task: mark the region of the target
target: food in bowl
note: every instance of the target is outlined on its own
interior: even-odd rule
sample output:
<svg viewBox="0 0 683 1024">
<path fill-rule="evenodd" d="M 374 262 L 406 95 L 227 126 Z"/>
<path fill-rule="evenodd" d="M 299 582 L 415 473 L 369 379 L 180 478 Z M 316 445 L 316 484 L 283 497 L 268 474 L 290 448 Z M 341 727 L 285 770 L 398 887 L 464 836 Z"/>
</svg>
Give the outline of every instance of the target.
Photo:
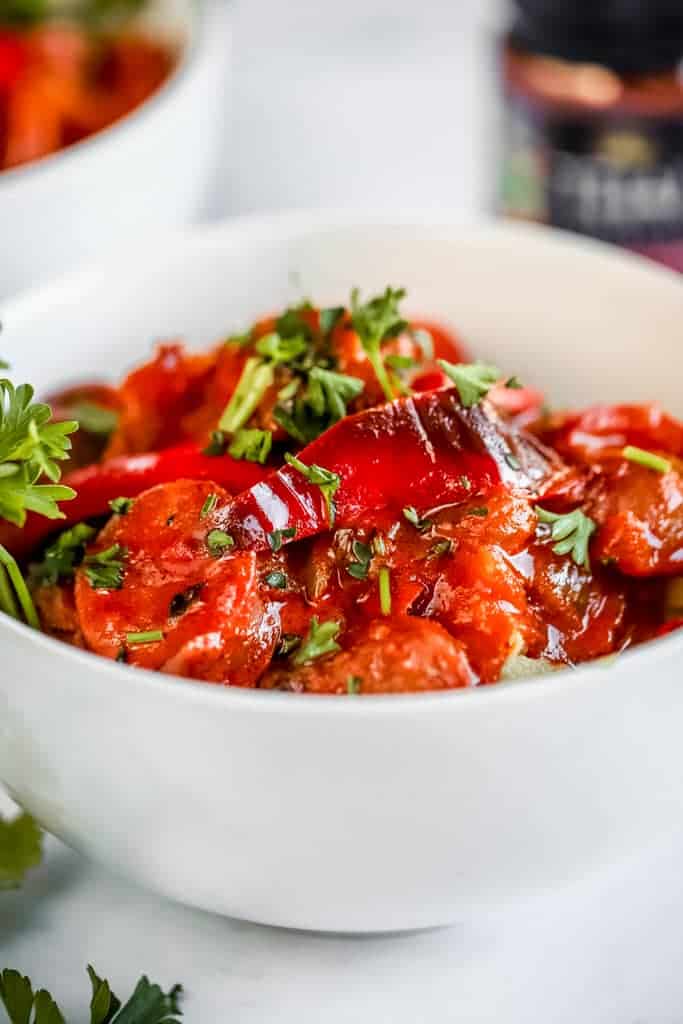
<svg viewBox="0 0 683 1024">
<path fill-rule="evenodd" d="M 0 423 L 0 553 L 0 609 L 76 646 L 122 663 L 207 682 L 309 693 L 351 695 L 461 688 L 610 656 L 683 625 L 683 482 L 680 474 L 683 425 L 654 405 L 599 406 L 580 412 L 552 412 L 539 392 L 484 362 L 469 362 L 460 338 L 433 323 L 403 318 L 404 290 L 390 288 L 365 302 L 355 290 L 348 305 L 322 309 L 305 303 L 268 317 L 205 353 L 189 353 L 178 343 L 161 344 L 152 360 L 132 371 L 120 386 L 88 384 L 51 395 L 52 408 L 33 404 L 31 391 L 3 382 L 4 408 Z M 62 482 L 57 462 L 69 459 Z"/>
<path fill-rule="evenodd" d="M 42 3 L 35 0 L 12 0 L 0 12 L 0 172 L 51 155 L 104 129 L 138 107 L 156 91 L 172 71 L 178 57 L 171 46 L 138 27 L 132 17 L 145 7 L 145 0 L 83 0 L 77 3 Z"/>
</svg>

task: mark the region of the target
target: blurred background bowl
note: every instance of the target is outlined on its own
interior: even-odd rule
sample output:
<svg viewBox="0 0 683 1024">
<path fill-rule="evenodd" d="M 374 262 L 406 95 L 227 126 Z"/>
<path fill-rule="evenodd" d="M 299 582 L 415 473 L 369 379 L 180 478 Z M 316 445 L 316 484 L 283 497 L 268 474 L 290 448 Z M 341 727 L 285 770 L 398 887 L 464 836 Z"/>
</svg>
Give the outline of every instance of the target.
<svg viewBox="0 0 683 1024">
<path fill-rule="evenodd" d="M 150 28 L 180 44 L 180 58 L 174 71 L 157 92 L 140 107 L 110 127 L 59 153 L 17 168 L 0 172 L 0 219 L 3 253 L 0 263 L 0 298 L 103 251 L 146 234 L 191 222 L 203 216 L 213 180 L 218 148 L 224 142 L 222 129 L 230 48 L 230 6 L 223 0 L 162 0 L 150 16 Z"/>
</svg>

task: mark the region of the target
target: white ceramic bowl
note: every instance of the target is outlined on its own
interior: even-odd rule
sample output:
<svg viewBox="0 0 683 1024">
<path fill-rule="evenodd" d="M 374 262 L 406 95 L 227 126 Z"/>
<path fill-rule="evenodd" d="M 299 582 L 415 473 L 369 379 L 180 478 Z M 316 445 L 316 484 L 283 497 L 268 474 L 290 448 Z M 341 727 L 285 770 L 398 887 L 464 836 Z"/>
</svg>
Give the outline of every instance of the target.
<svg viewBox="0 0 683 1024">
<path fill-rule="evenodd" d="M 421 927 L 446 922 L 471 909 L 514 899 L 619 862 L 668 834 L 683 810 L 683 635 L 674 635 L 603 666 L 585 667 L 543 679 L 424 696 L 339 698 L 243 691 L 148 674 L 80 653 L 3 618 L 0 622 L 0 776 L 15 797 L 66 842 L 133 879 L 181 901 L 238 917 L 301 928 L 361 931 Z M 493 227 L 465 234 L 451 227 L 348 223 L 342 218 L 296 215 L 228 223 L 48 287 L 5 307 L 2 342 L 19 378 L 45 389 L 90 372 L 116 374 L 146 353 L 151 339 L 181 335 L 201 345 L 302 294 L 291 286 L 295 273 L 305 294 L 336 304 L 356 282 L 371 291 L 390 283 L 409 288 L 410 308 L 458 326 L 476 353 L 549 390 L 559 402 L 657 398 L 681 414 L 683 284 L 673 275 L 592 243 L 524 227 Z"/>
<path fill-rule="evenodd" d="M 166 83 L 144 104 L 111 127 L 63 151 L 18 168 L 0 172 L 0 228 L 2 236 L 0 263 L 0 298 L 125 242 L 132 248 L 145 234 L 192 222 L 202 211 L 215 167 L 216 150 L 221 141 L 227 61 L 229 52 L 229 9 L 225 0 L 157 0 L 157 6 L 169 16 L 162 30 L 181 45 L 181 61 Z"/>
</svg>

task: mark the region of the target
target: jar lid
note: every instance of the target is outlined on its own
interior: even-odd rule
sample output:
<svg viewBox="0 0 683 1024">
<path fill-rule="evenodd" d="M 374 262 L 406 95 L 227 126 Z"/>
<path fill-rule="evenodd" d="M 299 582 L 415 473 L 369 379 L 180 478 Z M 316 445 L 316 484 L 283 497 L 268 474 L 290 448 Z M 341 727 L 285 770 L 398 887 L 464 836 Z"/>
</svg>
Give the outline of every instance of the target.
<svg viewBox="0 0 683 1024">
<path fill-rule="evenodd" d="M 517 15 L 511 33 L 511 44 L 528 51 L 582 63 L 595 63 L 605 65 L 618 72 L 639 74 L 665 71 L 675 68 L 683 56 L 683 0 L 515 0 Z"/>
</svg>

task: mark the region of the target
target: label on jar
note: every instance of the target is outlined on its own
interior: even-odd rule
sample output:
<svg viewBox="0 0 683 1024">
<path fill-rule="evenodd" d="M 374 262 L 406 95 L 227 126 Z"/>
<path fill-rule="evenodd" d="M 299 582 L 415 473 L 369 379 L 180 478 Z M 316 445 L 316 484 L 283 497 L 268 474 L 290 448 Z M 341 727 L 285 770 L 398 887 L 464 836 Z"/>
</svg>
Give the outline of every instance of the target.
<svg viewBox="0 0 683 1024">
<path fill-rule="evenodd" d="M 507 91 L 502 194 L 503 213 L 535 220 L 635 249 L 683 271 L 683 118 L 627 115 L 615 112 L 565 112 L 537 107 L 523 96 Z"/>
</svg>

